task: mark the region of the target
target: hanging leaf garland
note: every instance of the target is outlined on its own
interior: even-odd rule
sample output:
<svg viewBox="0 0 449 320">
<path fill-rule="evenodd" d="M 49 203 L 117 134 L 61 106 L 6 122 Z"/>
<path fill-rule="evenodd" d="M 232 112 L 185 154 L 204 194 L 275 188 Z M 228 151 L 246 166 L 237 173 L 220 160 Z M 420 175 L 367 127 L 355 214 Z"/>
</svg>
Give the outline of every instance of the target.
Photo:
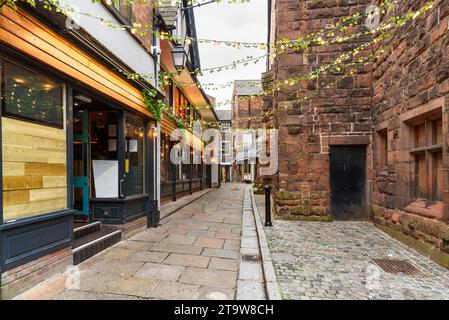
<svg viewBox="0 0 449 320">
<path fill-rule="evenodd" d="M 153 114 L 155 120 L 160 121 L 162 117 L 162 112 L 165 107 L 166 109 L 166 105 L 159 99 L 157 99 L 157 94 L 158 94 L 157 90 L 153 89 L 151 90 L 143 90 L 142 92 L 144 100 L 144 102 L 149 111 Z"/>
</svg>

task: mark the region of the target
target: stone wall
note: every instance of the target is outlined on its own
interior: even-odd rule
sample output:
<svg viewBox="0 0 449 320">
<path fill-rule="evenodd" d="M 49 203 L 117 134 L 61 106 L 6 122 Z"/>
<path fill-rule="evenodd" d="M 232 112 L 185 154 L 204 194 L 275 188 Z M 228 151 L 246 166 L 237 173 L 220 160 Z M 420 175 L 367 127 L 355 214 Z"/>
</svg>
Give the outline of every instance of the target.
<svg viewBox="0 0 449 320">
<path fill-rule="evenodd" d="M 263 104 L 263 96 L 252 96 L 254 97 L 247 96 L 234 96 L 233 99 L 232 128 L 237 129 L 258 128 L 263 126 L 263 122 L 260 116 L 263 112 L 264 109 Z M 248 119 L 248 117 L 253 117 L 256 116 L 258 117 Z M 235 103 L 235 97 L 236 97 L 237 101 Z"/>
<path fill-rule="evenodd" d="M 399 231 L 413 238 L 423 241 L 449 253 L 448 247 L 449 191 L 448 171 L 449 167 L 448 142 L 449 68 L 449 1 L 437 1 L 433 9 L 428 13 L 403 27 L 392 39 L 382 44 L 390 48 L 374 67 L 373 80 L 373 95 L 372 110 L 374 122 L 374 140 L 376 153 L 375 172 L 372 198 L 374 217 L 374 221 Z M 413 152 L 416 143 L 426 145 L 426 131 L 417 129 L 423 120 L 432 128 L 432 121 L 440 121 L 438 132 L 438 141 L 429 144 L 438 144 L 443 148 L 417 153 Z M 443 155 L 434 172 L 419 169 L 417 157 L 421 157 L 424 165 L 433 166 L 432 161 L 424 162 L 426 157 L 432 157 L 439 154 Z M 395 12 L 404 12 L 411 9 L 415 10 L 426 3 L 426 1 L 409 1 L 401 1 L 401 5 Z M 386 156 L 382 159 L 382 146 L 386 141 L 385 152 Z M 439 195 L 432 195 L 430 190 L 440 189 Z M 437 189 L 435 183 L 441 185 Z"/>
<path fill-rule="evenodd" d="M 275 116 L 274 122 L 279 131 L 279 173 L 275 182 L 275 187 L 279 192 L 275 197 L 278 215 L 287 218 L 328 220 L 330 216 L 329 145 L 329 137 L 345 137 L 371 135 L 372 125 L 370 110 L 372 93 L 371 84 L 371 65 L 360 69 L 352 76 L 338 82 L 337 86 L 325 89 L 326 85 L 342 77 L 344 71 L 335 69 L 316 80 L 303 81 L 296 85 L 284 87 L 275 95 L 274 106 L 280 109 Z M 324 1 L 320 0 L 304 1 L 281 0 L 276 2 L 276 39 L 290 38 L 294 39 L 316 32 L 356 12 L 364 12 L 368 1 L 364 0 L 334 0 Z M 312 46 L 306 51 L 291 51 L 278 55 L 274 64 L 275 82 L 306 74 L 318 66 L 334 61 L 338 56 L 358 46 L 356 42 L 323 46 Z M 352 28 L 348 33 L 360 32 L 361 28 Z M 317 95 L 313 92 L 318 88 L 324 88 Z M 357 41 L 366 41 L 366 37 Z"/>
<path fill-rule="evenodd" d="M 367 65 L 354 75 L 304 102 L 296 101 L 316 88 L 323 86 L 328 78 L 337 77 L 338 73 L 282 89 L 273 99 L 273 107 L 285 108 L 289 111 L 280 111 L 271 119 L 279 130 L 279 173 L 274 182 L 276 211 L 277 217 L 289 219 L 330 220 L 329 146 L 341 143 L 367 144 L 367 203 L 375 223 L 406 236 L 418 242 L 449 253 L 449 153 L 449 1 L 436 1 L 430 11 L 403 26 L 379 45 L 387 50 L 373 65 Z M 368 1 L 360 0 L 303 1 L 277 0 L 276 5 L 276 39 L 295 38 L 317 31 L 347 15 L 358 11 L 363 12 Z M 335 59 L 337 54 L 353 48 L 355 43 L 324 47 L 313 47 L 305 52 L 289 52 L 277 56 L 273 66 L 276 81 L 304 74 L 319 64 Z M 421 8 L 427 1 L 404 0 L 382 19 Z"/>
</svg>

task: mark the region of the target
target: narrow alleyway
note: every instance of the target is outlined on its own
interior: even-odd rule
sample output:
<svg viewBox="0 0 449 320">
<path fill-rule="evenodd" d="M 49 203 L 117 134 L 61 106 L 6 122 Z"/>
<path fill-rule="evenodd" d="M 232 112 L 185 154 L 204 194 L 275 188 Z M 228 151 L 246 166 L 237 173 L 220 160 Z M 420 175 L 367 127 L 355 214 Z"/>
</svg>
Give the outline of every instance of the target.
<svg viewBox="0 0 449 320">
<path fill-rule="evenodd" d="M 201 198 L 162 220 L 159 228 L 140 233 L 121 243 L 78 265 L 79 276 L 76 269 L 71 272 L 71 280 L 64 276 L 57 277 L 31 290 L 20 297 L 22 299 L 142 299 L 234 299 L 236 295 L 240 257 L 240 246 L 245 185 L 239 184 L 224 184 L 221 189 L 213 190 Z"/>
<path fill-rule="evenodd" d="M 273 228 L 264 228 L 283 299 L 306 300 L 317 299 L 449 299 L 449 271 L 411 249 L 403 245 L 367 222 L 344 222 L 340 221 L 329 223 L 290 221 L 275 220 Z M 399 260 L 410 264 L 408 270 L 415 274 L 396 274 L 385 272 L 373 259 Z M 264 196 L 256 196 L 257 208 L 263 220 L 264 218 Z"/>
</svg>

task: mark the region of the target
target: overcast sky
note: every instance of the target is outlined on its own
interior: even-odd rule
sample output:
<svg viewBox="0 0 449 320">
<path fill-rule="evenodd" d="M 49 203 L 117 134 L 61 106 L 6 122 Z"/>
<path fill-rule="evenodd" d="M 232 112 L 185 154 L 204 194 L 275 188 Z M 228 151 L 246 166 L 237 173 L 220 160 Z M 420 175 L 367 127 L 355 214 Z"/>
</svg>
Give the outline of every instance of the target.
<svg viewBox="0 0 449 320">
<path fill-rule="evenodd" d="M 198 38 L 234 41 L 251 42 L 260 42 L 265 43 L 267 40 L 267 0 L 253 0 L 249 3 L 239 4 L 229 4 L 224 0 L 219 4 L 212 3 L 195 9 L 195 14 L 197 34 Z M 224 45 L 200 44 L 199 49 L 202 69 L 229 64 L 236 60 L 245 58 L 247 55 L 257 56 L 265 55 L 265 51 L 258 49 L 239 49 L 228 47 Z M 198 79 L 203 83 L 225 83 L 236 80 L 247 79 L 260 79 L 261 73 L 265 71 L 266 65 L 265 59 L 256 64 L 252 62 L 246 66 L 240 66 L 235 70 L 227 70 L 210 74 L 206 73 Z M 232 91 L 232 86 L 224 89 L 212 90 L 205 88 L 206 93 L 217 98 L 217 102 L 223 102 L 231 99 Z"/>
</svg>

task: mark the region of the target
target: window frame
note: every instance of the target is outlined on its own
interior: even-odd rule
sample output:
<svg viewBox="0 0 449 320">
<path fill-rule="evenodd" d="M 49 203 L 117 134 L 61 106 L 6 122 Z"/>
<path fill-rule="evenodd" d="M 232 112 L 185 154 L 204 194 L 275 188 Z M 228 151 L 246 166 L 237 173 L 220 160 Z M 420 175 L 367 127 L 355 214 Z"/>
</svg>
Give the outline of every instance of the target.
<svg viewBox="0 0 449 320">
<path fill-rule="evenodd" d="M 425 199 L 432 202 L 437 201 L 441 201 L 441 195 L 438 197 L 438 176 L 436 162 L 436 154 L 443 152 L 443 143 L 434 143 L 436 137 L 434 137 L 436 122 L 443 117 L 442 110 L 438 110 L 429 114 L 425 114 L 415 119 L 411 119 L 408 124 L 409 134 L 410 132 L 409 147 L 409 154 L 413 159 L 414 173 L 413 197 L 418 198 L 422 198 L 425 194 Z M 420 189 L 419 170 L 419 158 L 424 155 L 424 167 L 426 179 L 425 182 L 425 191 Z M 417 136 L 418 128 L 424 124 L 424 145 L 419 145 L 419 139 Z"/>
<path fill-rule="evenodd" d="M 65 101 L 65 88 L 66 84 L 62 81 L 55 77 L 49 74 L 38 69 L 5 57 L 0 54 L 0 104 L 1 112 L 2 116 L 9 118 L 23 121 L 59 129 L 65 129 L 65 114 L 66 110 Z M 58 83 L 60 87 L 61 93 L 61 106 L 62 110 L 61 115 L 60 124 L 44 120 L 40 120 L 23 115 L 19 115 L 15 113 L 11 113 L 6 110 L 6 105 L 5 101 L 6 93 L 6 78 L 4 62 L 6 61 L 9 63 L 34 73 L 40 74 Z"/>
<path fill-rule="evenodd" d="M 116 6 L 116 2 L 119 1 L 123 1 L 121 0 L 111 0 L 113 4 L 107 4 L 105 0 L 101 0 L 101 2 L 106 9 L 110 12 L 111 12 L 113 16 L 117 19 L 123 24 L 132 24 L 133 20 L 133 7 L 132 3 L 128 8 L 129 12 L 129 17 L 124 16 Z"/>
<path fill-rule="evenodd" d="M 389 129 L 386 128 L 379 130 L 376 133 L 376 137 L 377 137 L 376 141 L 377 145 L 376 150 L 376 167 L 384 167 L 388 165 L 389 163 L 389 159 L 388 155 L 389 147 L 388 130 Z"/>
</svg>

